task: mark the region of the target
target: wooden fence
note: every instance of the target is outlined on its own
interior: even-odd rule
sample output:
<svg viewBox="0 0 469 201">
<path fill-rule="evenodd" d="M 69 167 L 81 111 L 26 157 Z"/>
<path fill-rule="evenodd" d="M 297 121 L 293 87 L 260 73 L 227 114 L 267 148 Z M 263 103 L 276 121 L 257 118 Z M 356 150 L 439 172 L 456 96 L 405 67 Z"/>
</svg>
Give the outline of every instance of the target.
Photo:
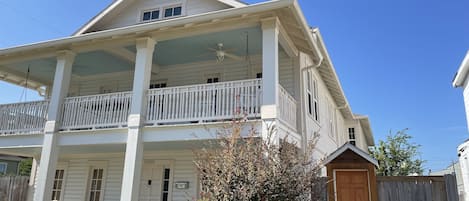
<svg viewBox="0 0 469 201">
<path fill-rule="evenodd" d="M 0 177 L 0 201 L 24 201 L 27 199 L 28 191 L 28 187 L 29 177 L 25 176 L 3 176 L 5 177 Z"/>
<path fill-rule="evenodd" d="M 458 197 L 456 179 L 454 175 L 446 175 L 444 176 L 429 176 L 407 177 L 377 177 L 379 201 L 458 201 Z"/>
</svg>

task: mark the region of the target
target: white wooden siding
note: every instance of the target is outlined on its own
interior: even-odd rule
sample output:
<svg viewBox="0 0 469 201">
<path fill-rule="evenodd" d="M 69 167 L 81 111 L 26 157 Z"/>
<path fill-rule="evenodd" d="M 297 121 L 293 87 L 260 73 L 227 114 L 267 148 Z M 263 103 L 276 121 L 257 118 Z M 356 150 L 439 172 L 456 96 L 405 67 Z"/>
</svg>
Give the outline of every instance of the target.
<svg viewBox="0 0 469 201">
<path fill-rule="evenodd" d="M 141 13 L 144 10 L 152 9 L 180 3 L 181 3 L 186 7 L 182 9 L 185 10 L 186 16 L 199 14 L 229 8 L 229 7 L 215 0 L 136 0 L 135 2 L 125 8 L 120 12 L 113 13 L 107 16 L 101 21 L 92 28 L 93 31 L 110 29 L 128 26 L 140 23 L 140 19 Z M 164 13 L 161 9 L 159 13 Z"/>
<path fill-rule="evenodd" d="M 59 162 L 66 162 L 67 164 L 66 182 L 64 188 L 64 200 L 69 201 L 84 201 L 88 191 L 88 177 L 90 169 L 90 160 L 95 161 L 102 161 L 107 163 L 106 176 L 105 180 L 104 201 L 114 201 L 120 199 L 124 161 L 124 157 L 110 157 L 100 158 L 94 157 L 89 160 L 90 156 L 83 155 L 83 157 L 65 158 L 61 158 Z M 197 194 L 198 182 L 195 165 L 193 163 L 193 155 L 191 150 L 178 150 L 174 151 L 146 151 L 144 154 L 144 160 L 150 160 L 154 161 L 163 160 L 170 160 L 174 162 L 173 177 L 173 183 L 177 181 L 189 181 L 189 189 L 180 190 L 173 188 L 172 197 L 174 201 L 179 201 L 194 200 L 191 198 L 197 198 Z M 37 177 L 35 179 L 34 189 L 36 187 Z"/>
<path fill-rule="evenodd" d="M 251 64 L 251 69 L 248 68 L 247 62 L 243 62 L 226 60 L 222 63 L 217 63 L 213 61 L 192 63 L 167 66 L 160 66 L 160 73 L 152 75 L 152 80 L 166 80 L 168 87 L 201 84 L 206 83 L 206 75 L 219 74 L 221 82 L 256 78 L 256 73 L 261 73 L 261 57 L 258 55 L 252 57 Z M 110 89 L 113 92 L 132 91 L 133 71 L 122 72 L 80 77 L 81 78 L 72 78 L 69 96 L 80 96 L 100 94 L 102 88 Z M 280 54 L 279 64 L 280 76 L 280 83 L 288 92 L 294 96 L 293 83 L 293 60 L 289 58 L 284 54 Z"/>
</svg>

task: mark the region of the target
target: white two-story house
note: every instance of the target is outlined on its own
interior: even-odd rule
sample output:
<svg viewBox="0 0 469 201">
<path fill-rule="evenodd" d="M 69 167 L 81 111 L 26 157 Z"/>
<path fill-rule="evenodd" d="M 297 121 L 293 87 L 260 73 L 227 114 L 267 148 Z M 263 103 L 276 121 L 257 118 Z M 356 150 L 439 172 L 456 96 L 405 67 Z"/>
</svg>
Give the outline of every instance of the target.
<svg viewBox="0 0 469 201">
<path fill-rule="evenodd" d="M 453 87 L 458 88 L 463 88 L 463 95 L 466 114 L 466 119 L 468 122 L 468 129 L 469 127 L 469 79 L 468 75 L 469 71 L 469 51 L 468 51 L 461 64 L 454 78 L 452 83 Z M 466 140 L 465 142 L 458 146 L 457 151 L 458 151 L 459 163 L 462 174 L 461 173 L 461 178 L 457 178 L 462 180 L 463 192 L 460 191 L 459 193 L 464 199 L 464 201 L 469 201 L 469 173 L 468 175 L 469 169 L 469 140 Z"/>
<path fill-rule="evenodd" d="M 193 151 L 216 137 L 212 134 L 236 117 L 246 117 L 246 125 L 252 126 L 258 131 L 260 139 L 267 136 L 269 126 L 274 125 L 277 131 L 273 141 L 286 137 L 301 148 L 317 133 L 321 136 L 315 151 L 317 157 L 323 157 L 349 142 L 364 150 L 375 143 L 368 118 L 353 113 L 343 91 L 318 29 L 310 29 L 296 0 L 279 0 L 250 5 L 234 0 L 117 0 L 69 37 L 0 50 L 0 80 L 37 90 L 45 100 L 0 105 L 0 153 L 34 157 L 34 164 L 30 182 L 35 201 L 58 200 L 75 201 L 192 200 L 198 197 L 199 187 L 198 176 L 193 161 Z"/>
</svg>

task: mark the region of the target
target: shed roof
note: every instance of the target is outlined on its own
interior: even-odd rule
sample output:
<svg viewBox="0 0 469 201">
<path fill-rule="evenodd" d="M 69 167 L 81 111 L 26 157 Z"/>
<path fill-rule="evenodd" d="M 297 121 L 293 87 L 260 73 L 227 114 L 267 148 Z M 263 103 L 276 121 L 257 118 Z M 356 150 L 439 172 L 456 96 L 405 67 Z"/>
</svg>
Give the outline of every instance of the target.
<svg viewBox="0 0 469 201">
<path fill-rule="evenodd" d="M 328 164 L 330 163 L 343 154 L 348 151 L 351 151 L 362 158 L 371 163 L 377 167 L 379 166 L 378 161 L 372 157 L 367 153 L 353 145 L 349 143 L 346 143 L 331 154 L 328 156 L 324 162 L 324 164 Z"/>
</svg>

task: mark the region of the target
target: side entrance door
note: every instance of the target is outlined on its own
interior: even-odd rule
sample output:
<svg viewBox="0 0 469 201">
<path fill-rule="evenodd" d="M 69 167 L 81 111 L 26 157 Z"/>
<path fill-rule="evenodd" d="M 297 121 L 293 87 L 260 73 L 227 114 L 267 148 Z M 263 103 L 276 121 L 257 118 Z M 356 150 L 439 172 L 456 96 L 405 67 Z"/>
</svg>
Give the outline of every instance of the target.
<svg viewBox="0 0 469 201">
<path fill-rule="evenodd" d="M 366 171 L 336 171 L 335 175 L 336 177 L 336 193 L 337 201 L 370 201 L 369 195 L 369 191 L 368 172 Z"/>
<path fill-rule="evenodd" d="M 172 184 L 172 167 L 171 162 L 165 161 L 158 161 L 155 163 L 144 163 L 142 173 L 140 184 L 140 190 L 139 201 L 166 201 L 171 200 Z"/>
</svg>

